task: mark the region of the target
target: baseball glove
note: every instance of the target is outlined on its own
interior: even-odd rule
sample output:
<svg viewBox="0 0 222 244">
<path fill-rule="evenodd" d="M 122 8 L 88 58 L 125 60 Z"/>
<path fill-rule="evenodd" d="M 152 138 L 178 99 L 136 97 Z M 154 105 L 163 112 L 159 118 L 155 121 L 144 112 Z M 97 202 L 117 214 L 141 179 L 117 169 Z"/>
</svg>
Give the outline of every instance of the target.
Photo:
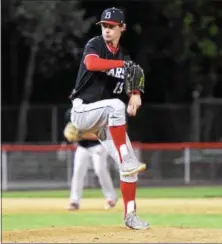
<svg viewBox="0 0 222 244">
<path fill-rule="evenodd" d="M 144 80 L 145 82 L 144 72 L 142 68 L 138 65 L 134 63 L 131 61 L 125 63 L 125 68 L 124 66 L 125 74 L 125 91 L 127 95 L 133 94 L 131 93 L 135 91 L 137 91 L 136 90 L 141 92 L 144 93 Z"/>
<path fill-rule="evenodd" d="M 67 123 L 66 127 L 65 127 L 63 132 L 66 139 L 70 142 L 74 143 L 80 140 L 81 139 L 80 132 L 73 126 L 71 122 L 70 122 L 68 123 Z"/>
<path fill-rule="evenodd" d="M 97 140 L 97 133 L 95 132 L 84 132 L 80 131 L 74 127 L 72 123 L 70 122 L 68 122 L 65 128 L 63 133 L 64 133 L 65 138 L 71 143 L 76 143 L 81 140 Z"/>
</svg>

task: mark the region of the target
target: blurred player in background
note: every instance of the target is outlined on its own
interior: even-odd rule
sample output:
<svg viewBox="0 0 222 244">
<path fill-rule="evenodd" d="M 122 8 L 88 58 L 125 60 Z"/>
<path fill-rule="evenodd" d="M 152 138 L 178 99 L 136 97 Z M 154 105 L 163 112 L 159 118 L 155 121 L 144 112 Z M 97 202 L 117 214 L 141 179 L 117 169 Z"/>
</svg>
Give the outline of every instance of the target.
<svg viewBox="0 0 222 244">
<path fill-rule="evenodd" d="M 88 169 L 89 163 L 93 163 L 93 167 L 95 172 L 97 176 L 104 196 L 106 200 L 105 209 L 109 209 L 115 207 L 117 200 L 117 196 L 113 184 L 111 177 L 108 170 L 107 163 L 108 155 L 100 143 L 96 138 L 92 138 L 88 139 L 82 140 L 78 142 L 74 157 L 73 158 L 73 172 L 71 184 L 70 200 L 68 210 L 78 210 L 80 207 L 80 202 L 84 186 L 84 179 Z M 73 126 L 69 122 L 64 129 L 64 135 L 69 142 L 69 138 L 66 137 L 66 133 L 71 134 Z"/>
</svg>

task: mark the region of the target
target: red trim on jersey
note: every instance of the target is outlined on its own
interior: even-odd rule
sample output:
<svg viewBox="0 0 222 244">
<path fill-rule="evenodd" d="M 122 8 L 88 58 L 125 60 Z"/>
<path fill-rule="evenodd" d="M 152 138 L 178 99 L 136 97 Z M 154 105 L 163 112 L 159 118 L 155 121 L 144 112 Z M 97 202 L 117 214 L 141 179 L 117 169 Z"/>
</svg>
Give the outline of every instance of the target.
<svg viewBox="0 0 222 244">
<path fill-rule="evenodd" d="M 134 90 L 128 95 L 132 96 L 130 95 L 141 95 L 140 91 L 138 90 Z"/>
<path fill-rule="evenodd" d="M 111 53 L 116 54 L 119 49 L 119 46 L 115 47 L 108 43 L 106 43 L 106 45 L 108 49 Z"/>
<path fill-rule="evenodd" d="M 85 62 L 86 68 L 90 71 L 101 71 L 108 70 L 114 68 L 123 67 L 124 65 L 124 61 L 122 60 L 110 60 L 99 58 L 98 56 L 92 55 L 87 55 L 85 58 Z"/>
</svg>

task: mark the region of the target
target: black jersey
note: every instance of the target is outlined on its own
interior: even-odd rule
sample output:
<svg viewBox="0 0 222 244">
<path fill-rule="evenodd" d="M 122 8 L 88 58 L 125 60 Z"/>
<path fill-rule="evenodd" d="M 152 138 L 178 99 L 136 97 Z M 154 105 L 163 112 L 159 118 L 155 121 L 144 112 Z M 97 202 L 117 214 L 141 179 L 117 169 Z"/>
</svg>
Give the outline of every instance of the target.
<svg viewBox="0 0 222 244">
<path fill-rule="evenodd" d="M 123 60 L 127 61 L 131 59 L 130 58 L 127 52 L 120 46 L 116 54 L 113 54 L 108 48 L 102 36 L 97 36 L 88 41 L 85 47 L 82 59 L 80 65 L 77 77 L 75 88 L 71 96 L 72 100 L 77 97 L 82 99 L 85 103 L 89 103 L 99 101 L 104 99 L 119 98 L 124 101 L 127 97 L 124 91 L 124 69 L 120 67 L 108 70 L 103 72 L 99 71 L 91 71 L 87 70 L 84 61 L 85 57 L 90 54 L 94 54 L 99 56 L 100 58 L 118 60 Z"/>
</svg>

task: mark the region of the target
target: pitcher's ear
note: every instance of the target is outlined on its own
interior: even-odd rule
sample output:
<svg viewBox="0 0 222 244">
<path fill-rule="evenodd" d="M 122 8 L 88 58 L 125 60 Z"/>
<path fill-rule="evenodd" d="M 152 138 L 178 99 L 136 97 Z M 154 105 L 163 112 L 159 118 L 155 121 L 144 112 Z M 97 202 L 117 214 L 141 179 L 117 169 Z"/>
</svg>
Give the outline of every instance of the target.
<svg viewBox="0 0 222 244">
<path fill-rule="evenodd" d="M 122 32 L 126 31 L 126 24 L 123 24 L 122 27 Z"/>
</svg>

